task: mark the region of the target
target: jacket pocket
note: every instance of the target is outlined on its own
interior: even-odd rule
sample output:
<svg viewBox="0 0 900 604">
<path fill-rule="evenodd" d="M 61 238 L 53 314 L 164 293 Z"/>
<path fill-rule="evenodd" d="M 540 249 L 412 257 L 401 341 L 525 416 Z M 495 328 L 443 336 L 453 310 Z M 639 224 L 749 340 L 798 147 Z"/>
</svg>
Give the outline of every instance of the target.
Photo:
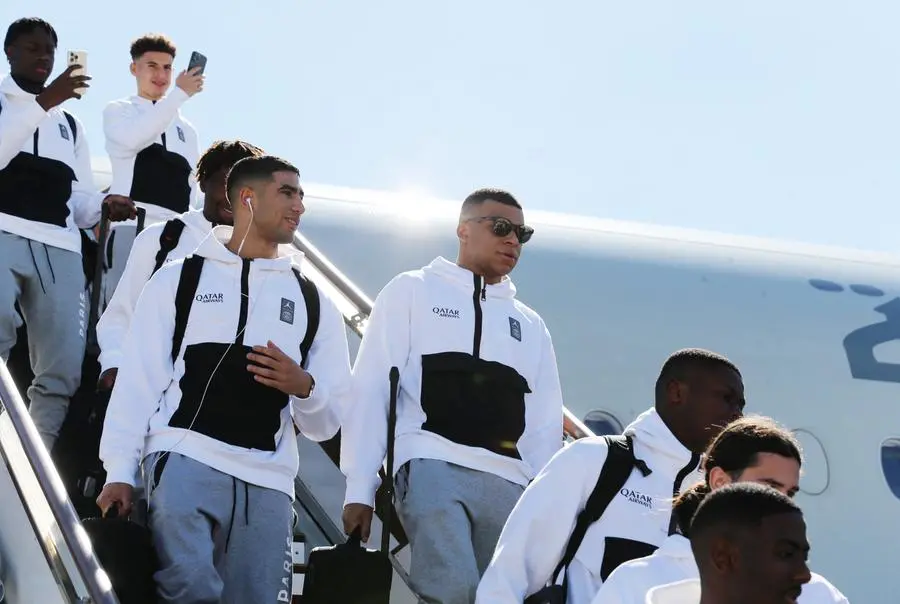
<svg viewBox="0 0 900 604">
<path fill-rule="evenodd" d="M 65 227 L 70 211 L 68 205 L 72 192 L 72 184 L 76 177 L 71 167 L 61 161 L 19 152 L 0 173 L 0 211 L 25 220 Z"/>
<path fill-rule="evenodd" d="M 274 451 L 277 444 L 275 439 L 281 427 L 281 412 L 289 402 L 289 396 L 276 389 L 257 382 L 246 368 L 248 363 L 247 356 L 252 347 L 220 343 L 189 344 L 184 353 L 184 374 L 179 383 L 182 395 L 178 408 L 169 421 L 170 427 L 187 429 L 235 446 L 251 449 Z"/>
<path fill-rule="evenodd" d="M 651 555 L 658 547 L 639 541 L 623 538 L 606 536 L 605 539 L 605 544 L 601 569 L 601 579 L 605 582 L 610 574 L 620 565 L 631 560 Z"/>
<path fill-rule="evenodd" d="M 420 395 L 421 404 L 426 417 L 421 429 L 430 431 L 458 444 L 483 448 L 504 456 L 520 459 L 517 443 L 525 428 L 525 394 L 531 392 L 526 379 L 513 368 L 494 361 L 488 361 L 461 352 L 447 352 L 422 356 L 422 389 Z"/>
</svg>

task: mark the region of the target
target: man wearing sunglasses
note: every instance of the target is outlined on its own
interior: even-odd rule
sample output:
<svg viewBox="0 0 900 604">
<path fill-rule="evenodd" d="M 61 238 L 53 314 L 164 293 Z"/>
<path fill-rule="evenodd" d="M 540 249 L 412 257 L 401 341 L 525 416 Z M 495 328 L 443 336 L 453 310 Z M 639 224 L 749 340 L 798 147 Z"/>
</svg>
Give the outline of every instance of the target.
<svg viewBox="0 0 900 604">
<path fill-rule="evenodd" d="M 379 468 L 385 459 L 390 367 L 400 368 L 395 448 L 397 512 L 411 543 L 411 584 L 424 601 L 448 604 L 471 604 L 480 578 L 487 566 L 506 518 L 527 484 L 562 445 L 562 399 L 555 355 L 549 332 L 540 316 L 515 298 L 516 291 L 509 277 L 534 229 L 524 225 L 522 207 L 509 192 L 485 188 L 469 195 L 463 203 L 458 226 L 459 252 L 455 263 L 439 257 L 422 269 L 399 274 L 382 290 L 376 300 L 353 370 L 354 403 L 344 417 L 341 462 L 347 482 L 343 520 L 347 535 L 359 530 L 365 540 L 369 535 Z"/>
</svg>

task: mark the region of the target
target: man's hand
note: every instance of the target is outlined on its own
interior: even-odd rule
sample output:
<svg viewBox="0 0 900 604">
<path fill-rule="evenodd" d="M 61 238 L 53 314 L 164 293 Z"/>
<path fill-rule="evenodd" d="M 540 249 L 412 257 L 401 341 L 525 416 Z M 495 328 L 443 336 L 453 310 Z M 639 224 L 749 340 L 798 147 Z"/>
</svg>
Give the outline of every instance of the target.
<svg viewBox="0 0 900 604">
<path fill-rule="evenodd" d="M 126 517 L 130 514 L 132 508 L 133 494 L 133 487 L 125 483 L 108 483 L 103 488 L 96 502 L 101 511 L 104 516 L 109 508 L 114 504 L 118 504 L 119 508 L 119 516 Z"/>
<path fill-rule="evenodd" d="M 109 217 L 110 221 L 115 222 L 128 220 L 136 217 L 137 213 L 134 203 L 130 198 L 119 195 L 107 195 L 102 202 L 107 205 L 109 210 Z"/>
<path fill-rule="evenodd" d="M 50 83 L 41 93 L 36 96 L 36 100 L 46 112 L 69 99 L 74 98 L 80 99 L 82 94 L 75 91 L 81 88 L 88 88 L 91 77 L 83 75 L 73 76 L 72 72 L 82 66 L 77 65 L 71 65 L 61 74 Z"/>
<path fill-rule="evenodd" d="M 117 368 L 110 368 L 103 372 L 99 377 L 97 387 L 99 391 L 110 391 L 114 387 L 117 376 Z"/>
<path fill-rule="evenodd" d="M 342 514 L 342 518 L 345 534 L 350 535 L 358 528 L 361 530 L 361 542 L 367 542 L 370 535 L 371 525 L 374 511 L 373 507 L 364 504 L 356 503 L 351 503 L 344 506 Z"/>
<path fill-rule="evenodd" d="M 176 86 L 180 88 L 191 97 L 203 90 L 203 87 L 205 76 L 199 73 L 201 67 L 198 66 L 189 72 L 186 70 L 180 73 L 176 79 Z"/>
<path fill-rule="evenodd" d="M 253 351 L 246 356 L 251 363 L 247 368 L 258 382 L 277 389 L 287 394 L 304 398 L 309 396 L 312 383 L 312 379 L 309 373 L 304 370 L 271 341 L 268 341 L 267 346 L 254 346 Z"/>
</svg>

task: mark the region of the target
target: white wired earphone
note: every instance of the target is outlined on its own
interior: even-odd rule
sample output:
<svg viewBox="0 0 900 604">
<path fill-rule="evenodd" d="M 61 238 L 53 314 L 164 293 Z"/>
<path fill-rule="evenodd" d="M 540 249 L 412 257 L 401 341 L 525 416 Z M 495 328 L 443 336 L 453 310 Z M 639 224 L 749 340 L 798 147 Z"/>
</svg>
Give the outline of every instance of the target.
<svg viewBox="0 0 900 604">
<path fill-rule="evenodd" d="M 171 453 L 186 437 L 190 433 L 203 405 L 213 377 L 232 348 L 234 340 L 228 346 L 210 374 L 196 411 L 189 425 L 180 439 L 170 448 L 157 455 L 146 474 L 149 479 L 142 477 L 147 500 L 147 512 L 149 515 L 151 494 L 150 485 L 158 463 Z M 251 214 L 251 220 L 238 248 L 237 255 L 239 256 L 245 241 L 253 224 L 254 216 L 251 197 L 247 197 L 243 199 Z M 255 307 L 254 300 L 250 297 L 249 291 L 246 295 L 249 301 L 248 316 L 244 326 L 235 336 L 235 341 L 242 335 L 250 321 Z M 213 233 L 211 229 L 197 247 L 199 248 Z M 267 275 L 261 284 L 260 289 L 265 282 Z M 226 196 L 226 201 L 231 205 Z"/>
</svg>

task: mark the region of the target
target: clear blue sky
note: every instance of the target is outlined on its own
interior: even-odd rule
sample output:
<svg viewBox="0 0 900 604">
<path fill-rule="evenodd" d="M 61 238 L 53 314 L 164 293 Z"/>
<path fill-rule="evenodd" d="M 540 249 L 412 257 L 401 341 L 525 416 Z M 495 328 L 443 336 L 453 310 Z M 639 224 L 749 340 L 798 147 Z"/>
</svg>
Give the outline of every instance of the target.
<svg viewBox="0 0 900 604">
<path fill-rule="evenodd" d="M 172 1 L 136 2 L 42 0 L 0 3 L 2 26 L 21 16 L 36 15 L 52 21 L 61 36 L 55 76 L 65 65 L 65 49 L 87 49 L 93 85 L 86 98 L 66 104 L 84 120 L 94 155 L 104 153 L 100 117 L 105 102 L 134 92 L 127 56 L 130 39 L 149 31 L 167 32 L 179 46 L 178 66 L 183 68 L 194 48 L 209 56 L 205 91 L 185 104 L 184 113 L 197 127 L 204 145 L 217 138 L 243 137 L 298 164 L 307 182 L 385 189 L 414 188 L 457 200 L 477 186 L 494 185 L 512 189 L 527 207 L 899 252 L 900 109 L 900 4 L 895 0 L 804 0 L 611 2 L 514 0 L 401 1 L 341 0 Z"/>
</svg>

